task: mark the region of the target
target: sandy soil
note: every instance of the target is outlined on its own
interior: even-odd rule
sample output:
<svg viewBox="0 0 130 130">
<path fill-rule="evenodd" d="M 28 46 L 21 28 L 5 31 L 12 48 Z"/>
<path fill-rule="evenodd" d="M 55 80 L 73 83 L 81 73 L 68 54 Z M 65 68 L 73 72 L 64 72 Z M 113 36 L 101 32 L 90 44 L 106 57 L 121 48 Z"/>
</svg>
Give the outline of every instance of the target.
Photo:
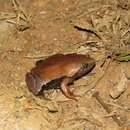
<svg viewBox="0 0 130 130">
<path fill-rule="evenodd" d="M 115 55 L 124 52 L 130 53 L 130 1 L 116 0 L 52 0 L 22 0 L 18 2 L 15 0 L 0 0 L 0 78 L 0 130 L 10 130 L 8 129 L 17 130 L 130 130 L 130 77 L 130 62 L 120 62 L 114 59 Z M 57 53 L 73 53 L 73 52 L 77 53 L 88 54 L 96 60 L 96 68 L 89 74 L 76 81 L 72 86 L 74 93 L 79 94 L 78 102 L 68 99 L 62 94 L 60 90 L 51 90 L 44 93 L 51 99 L 49 100 L 45 99 L 43 96 L 37 97 L 32 94 L 28 89 L 25 83 L 25 74 L 34 66 L 36 61 Z M 101 99 L 98 100 L 98 95 L 93 96 L 97 90 Z M 106 106 L 104 109 L 104 104 L 99 103 L 103 100 Z"/>
</svg>

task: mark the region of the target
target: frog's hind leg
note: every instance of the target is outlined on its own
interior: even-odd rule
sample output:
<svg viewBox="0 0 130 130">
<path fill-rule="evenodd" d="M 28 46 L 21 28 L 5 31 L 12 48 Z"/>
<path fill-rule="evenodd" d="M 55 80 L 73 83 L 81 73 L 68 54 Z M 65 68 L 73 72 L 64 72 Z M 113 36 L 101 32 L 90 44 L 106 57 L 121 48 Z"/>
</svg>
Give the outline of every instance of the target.
<svg viewBox="0 0 130 130">
<path fill-rule="evenodd" d="M 72 78 L 66 78 L 62 80 L 61 85 L 61 89 L 65 96 L 71 99 L 74 99 L 76 101 L 78 100 L 74 97 L 77 96 L 73 94 L 68 87 L 69 87 L 68 84 L 70 83 L 71 79 Z"/>
</svg>

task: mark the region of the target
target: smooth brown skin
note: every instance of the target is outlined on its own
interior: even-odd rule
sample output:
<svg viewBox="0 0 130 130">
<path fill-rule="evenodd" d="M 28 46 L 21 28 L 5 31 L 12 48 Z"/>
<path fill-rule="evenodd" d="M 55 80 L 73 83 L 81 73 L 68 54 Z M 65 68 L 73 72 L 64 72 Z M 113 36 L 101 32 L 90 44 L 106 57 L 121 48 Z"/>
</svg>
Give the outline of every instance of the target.
<svg viewBox="0 0 130 130">
<path fill-rule="evenodd" d="M 74 97 L 76 96 L 70 91 L 69 87 L 68 87 L 71 82 L 72 84 L 74 80 L 81 77 L 86 74 L 90 72 L 95 66 L 95 60 L 91 58 L 90 57 L 89 55 L 85 55 L 73 53 L 71 54 L 62 55 L 64 54 L 58 54 L 51 56 L 44 60 L 41 60 L 37 62 L 35 67 L 30 72 L 26 74 L 26 82 L 29 89 L 33 94 L 38 95 L 46 85 L 52 81 L 59 81 L 59 79 L 63 79 L 61 81 L 60 87 L 65 96 L 71 99 L 78 100 Z"/>
</svg>

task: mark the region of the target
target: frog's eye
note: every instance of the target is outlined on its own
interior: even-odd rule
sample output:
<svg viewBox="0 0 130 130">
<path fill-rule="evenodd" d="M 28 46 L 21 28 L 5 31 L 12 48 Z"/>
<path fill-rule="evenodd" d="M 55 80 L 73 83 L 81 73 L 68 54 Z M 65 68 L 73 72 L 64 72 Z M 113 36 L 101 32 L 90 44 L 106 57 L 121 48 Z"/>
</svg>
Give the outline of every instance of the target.
<svg viewBox="0 0 130 130">
<path fill-rule="evenodd" d="M 95 66 L 95 62 L 89 62 L 91 63 L 83 64 L 81 68 L 82 70 L 82 71 L 86 72 L 86 73 L 91 71 Z"/>
<path fill-rule="evenodd" d="M 83 64 L 82 67 L 84 69 L 88 67 L 88 64 Z"/>
<path fill-rule="evenodd" d="M 36 61 L 36 66 L 42 65 L 44 62 L 44 60 L 40 60 Z"/>
<path fill-rule="evenodd" d="M 26 75 L 26 79 L 25 80 L 29 90 L 34 94 L 37 95 L 41 92 L 43 84 L 39 77 L 36 75 L 31 74 L 33 73 L 27 73 Z"/>
</svg>

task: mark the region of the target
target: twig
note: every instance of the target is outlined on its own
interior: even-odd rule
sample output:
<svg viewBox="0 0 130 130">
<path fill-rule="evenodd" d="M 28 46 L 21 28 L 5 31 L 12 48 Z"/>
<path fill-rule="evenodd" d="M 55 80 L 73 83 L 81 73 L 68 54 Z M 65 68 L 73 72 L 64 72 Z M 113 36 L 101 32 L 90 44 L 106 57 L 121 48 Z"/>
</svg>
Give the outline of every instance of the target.
<svg viewBox="0 0 130 130">
<path fill-rule="evenodd" d="M 103 99 L 100 97 L 99 92 L 95 92 L 93 95 L 93 97 L 97 98 L 96 99 L 108 113 L 111 113 L 111 110 L 106 103 L 104 103 Z M 118 126 L 122 126 L 123 124 L 117 117 L 117 115 L 113 115 L 112 117 L 115 122 L 116 122 Z"/>
</svg>

